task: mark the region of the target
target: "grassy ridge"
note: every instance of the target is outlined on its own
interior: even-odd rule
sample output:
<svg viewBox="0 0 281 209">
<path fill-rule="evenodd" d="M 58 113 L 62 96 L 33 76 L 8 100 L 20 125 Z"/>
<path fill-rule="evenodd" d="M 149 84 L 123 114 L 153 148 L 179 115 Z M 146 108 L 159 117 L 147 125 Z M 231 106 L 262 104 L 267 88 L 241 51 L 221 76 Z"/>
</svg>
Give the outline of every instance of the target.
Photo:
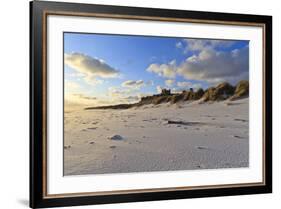
<svg viewBox="0 0 281 209">
<path fill-rule="evenodd" d="M 204 91 L 203 89 L 199 89 L 195 92 L 191 90 L 187 91 L 183 91 L 182 93 L 172 94 L 164 94 L 166 95 L 161 94 L 143 97 L 141 99 L 139 102 L 131 104 L 122 104 L 106 106 L 92 107 L 85 108 L 86 110 L 97 109 L 127 109 L 129 108 L 152 104 L 155 105 L 165 103 L 175 104 L 175 103 L 187 101 L 201 100 L 202 102 L 215 101 L 222 101 L 228 99 L 233 101 L 239 99 L 243 98 L 248 97 L 249 93 L 249 81 L 245 80 L 241 80 L 236 86 L 232 86 L 232 85 L 226 82 L 221 83 L 214 87 L 209 88 Z"/>
</svg>

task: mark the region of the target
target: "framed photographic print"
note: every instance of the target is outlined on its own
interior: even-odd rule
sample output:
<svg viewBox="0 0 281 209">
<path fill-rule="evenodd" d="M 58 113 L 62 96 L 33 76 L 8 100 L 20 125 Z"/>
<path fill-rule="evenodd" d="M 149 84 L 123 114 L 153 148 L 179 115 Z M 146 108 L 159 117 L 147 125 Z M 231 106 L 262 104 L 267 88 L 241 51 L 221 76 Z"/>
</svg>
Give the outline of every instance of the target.
<svg viewBox="0 0 281 209">
<path fill-rule="evenodd" d="M 249 194 L 268 193 L 272 190 L 272 17 L 267 16 L 128 7 L 36 1 L 30 4 L 30 192 L 30 207 L 34 208 L 174 199 Z"/>
</svg>

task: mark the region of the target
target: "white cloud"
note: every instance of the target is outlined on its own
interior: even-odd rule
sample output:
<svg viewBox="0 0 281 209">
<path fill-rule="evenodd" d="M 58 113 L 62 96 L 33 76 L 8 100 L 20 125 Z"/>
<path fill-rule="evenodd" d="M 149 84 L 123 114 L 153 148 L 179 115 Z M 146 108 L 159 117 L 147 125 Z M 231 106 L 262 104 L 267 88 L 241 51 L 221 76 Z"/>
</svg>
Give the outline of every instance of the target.
<svg viewBox="0 0 281 209">
<path fill-rule="evenodd" d="M 198 90 L 196 89 L 202 88 L 202 85 L 199 83 L 195 83 L 184 81 L 182 82 L 177 82 L 177 86 L 180 87 L 180 90 L 189 89 L 187 88 L 192 88 Z"/>
<path fill-rule="evenodd" d="M 162 91 L 162 90 L 161 86 L 157 86 L 156 89 L 157 93 L 161 93 Z"/>
<path fill-rule="evenodd" d="M 205 49 L 201 51 L 198 55 L 193 55 L 185 60 L 177 69 L 177 73 L 187 79 L 198 80 L 202 80 L 206 81 L 210 83 L 215 83 L 224 81 L 228 81 L 234 83 L 239 80 L 248 78 L 248 72 L 249 66 L 248 62 L 249 58 L 248 46 L 243 48 L 228 52 L 227 51 L 223 52 L 210 49 Z"/>
<path fill-rule="evenodd" d="M 95 86 L 96 85 L 103 84 L 104 82 L 104 80 L 95 78 L 94 76 L 86 76 L 85 75 L 84 80 L 87 84 Z"/>
<path fill-rule="evenodd" d="M 70 77 L 77 78 L 83 77 L 86 76 L 82 73 L 75 72 L 73 73 L 69 73 L 66 75 Z"/>
<path fill-rule="evenodd" d="M 206 81 L 206 82 L 214 84 L 225 81 L 227 81 L 234 84 L 243 79 L 248 79 L 249 73 L 249 50 L 248 45 L 240 49 L 235 49 L 231 51 L 227 50 L 222 50 L 218 47 L 229 47 L 233 45 L 234 41 L 209 40 L 191 39 L 187 39 L 189 45 L 187 46 L 193 51 L 191 56 L 178 65 L 177 65 L 175 61 L 165 64 L 152 63 L 147 69 L 148 72 L 152 72 L 162 77 L 169 78 L 174 78 L 178 75 L 183 77 L 188 80 Z M 166 83 L 167 86 L 171 86 L 170 83 Z"/>
<path fill-rule="evenodd" d="M 119 98 L 123 97 L 122 98 L 138 94 L 139 92 L 139 90 L 134 88 L 130 88 L 116 87 L 109 87 L 108 90 L 108 96 L 111 97 Z"/>
<path fill-rule="evenodd" d="M 122 99 L 124 100 L 120 100 L 125 102 L 128 103 L 134 103 L 139 101 L 140 99 L 141 98 L 137 95 L 135 96 L 129 96 Z"/>
<path fill-rule="evenodd" d="M 74 96 L 78 98 L 84 100 L 82 99 L 87 100 L 95 100 L 98 98 L 91 96 L 89 96 L 81 93 L 79 94 L 71 94 Z"/>
<path fill-rule="evenodd" d="M 133 103 L 139 101 L 140 97 L 139 93 L 136 89 L 132 88 L 113 87 L 112 87 L 110 87 L 109 86 L 108 91 L 107 99 L 111 101 L 109 102 L 112 104 L 129 103 Z"/>
<path fill-rule="evenodd" d="M 133 88 L 139 89 L 141 87 L 145 85 L 145 82 L 142 80 L 136 80 L 138 81 L 130 80 L 126 80 L 128 81 L 124 81 L 121 85 L 122 87 Z"/>
<path fill-rule="evenodd" d="M 65 54 L 65 64 L 80 73 L 82 73 L 89 77 L 90 77 L 113 78 L 118 76 L 119 72 L 115 69 L 100 59 L 94 58 L 90 56 L 80 53 L 72 53 L 70 54 Z"/>
<path fill-rule="evenodd" d="M 162 77 L 169 78 L 175 78 L 176 74 L 176 70 L 177 66 L 176 67 L 176 62 L 177 61 L 173 60 L 167 64 L 161 64 L 161 65 L 154 63 L 149 66 L 146 70 L 149 72 L 156 73 L 158 75 Z"/>
<path fill-rule="evenodd" d="M 81 90 L 81 87 L 77 82 L 66 80 L 64 84 L 64 88 L 66 92 L 77 92 Z"/>
<path fill-rule="evenodd" d="M 202 89 L 202 85 L 200 83 L 196 83 L 194 84 L 190 87 L 196 90 L 200 89 L 201 87 Z"/>
<path fill-rule="evenodd" d="M 185 52 L 192 51 L 199 51 L 207 49 L 213 49 L 221 47 L 226 48 L 231 46 L 235 43 L 234 41 L 226 40 L 219 40 L 195 39 L 185 39 L 183 40 L 186 44 Z"/>
<path fill-rule="evenodd" d="M 124 95 L 127 95 L 131 93 L 132 89 L 125 89 L 118 87 L 109 87 L 108 90 L 108 96 L 111 97 L 120 97 Z"/>
<path fill-rule="evenodd" d="M 93 96 L 91 93 L 81 93 L 81 91 L 67 92 L 65 95 L 65 104 L 67 108 L 74 106 L 72 105 L 79 106 L 101 106 L 108 105 L 123 104 L 134 103 L 139 101 L 141 97 L 141 95 L 138 90 L 133 88 L 115 87 L 109 87 L 107 93 Z M 74 87 L 73 83 L 69 84 Z"/>
<path fill-rule="evenodd" d="M 153 86 L 154 84 L 155 83 L 151 80 L 150 80 L 146 82 L 146 85 L 149 86 Z"/>
<path fill-rule="evenodd" d="M 165 79 L 165 84 L 170 87 L 170 86 L 174 86 L 173 85 L 175 81 L 176 80 L 170 79 L 166 80 Z"/>
<path fill-rule="evenodd" d="M 182 42 L 177 42 L 176 44 L 176 48 L 180 48 L 179 49 L 183 47 L 183 46 Z"/>
<path fill-rule="evenodd" d="M 65 98 L 65 103 L 66 107 L 68 107 L 74 105 L 96 105 L 98 101 L 96 97 L 82 93 L 66 93 Z"/>
<path fill-rule="evenodd" d="M 142 80 L 126 80 L 128 81 L 124 81 L 121 85 L 123 87 L 129 88 L 140 89 L 141 87 L 148 86 L 153 86 L 154 84 L 152 80 L 146 81 L 146 82 Z"/>
<path fill-rule="evenodd" d="M 183 81 L 185 82 L 177 82 L 177 86 L 180 87 L 185 87 L 183 88 L 188 87 L 189 87 L 193 84 L 191 82 L 187 82 Z"/>
<path fill-rule="evenodd" d="M 171 91 L 173 94 L 178 94 L 182 93 L 183 89 L 184 90 L 186 89 L 178 88 L 172 88 Z"/>
</svg>

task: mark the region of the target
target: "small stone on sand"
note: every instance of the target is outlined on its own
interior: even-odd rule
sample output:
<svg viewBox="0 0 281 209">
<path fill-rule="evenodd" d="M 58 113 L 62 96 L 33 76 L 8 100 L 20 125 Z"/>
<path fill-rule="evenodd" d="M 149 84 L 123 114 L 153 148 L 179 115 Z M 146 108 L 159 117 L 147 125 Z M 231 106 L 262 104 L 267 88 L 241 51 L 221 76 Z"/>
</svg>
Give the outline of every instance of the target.
<svg viewBox="0 0 281 209">
<path fill-rule="evenodd" d="M 247 120 L 243 119 L 235 118 L 234 121 L 247 122 Z"/>
<path fill-rule="evenodd" d="M 207 149 L 207 147 L 199 146 L 197 146 L 197 149 L 203 150 Z"/>
<path fill-rule="evenodd" d="M 232 136 L 235 138 L 243 139 L 243 137 L 242 136 L 234 135 Z"/>
<path fill-rule="evenodd" d="M 114 135 L 110 137 L 108 137 L 108 139 L 113 140 L 123 140 L 123 137 L 119 135 Z"/>
</svg>

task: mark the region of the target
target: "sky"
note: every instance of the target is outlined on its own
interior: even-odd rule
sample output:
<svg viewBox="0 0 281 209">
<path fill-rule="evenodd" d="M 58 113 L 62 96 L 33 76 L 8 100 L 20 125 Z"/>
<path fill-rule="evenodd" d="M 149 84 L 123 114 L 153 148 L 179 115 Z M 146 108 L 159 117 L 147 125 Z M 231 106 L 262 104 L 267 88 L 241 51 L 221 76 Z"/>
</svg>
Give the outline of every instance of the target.
<svg viewBox="0 0 281 209">
<path fill-rule="evenodd" d="M 167 88 L 172 90 L 172 92 L 179 92 L 185 89 L 193 88 L 194 90 L 201 88 L 205 89 L 209 87 L 225 81 L 235 85 L 238 81 L 249 78 L 249 41 L 241 40 L 223 40 L 168 37 L 140 36 L 75 33 L 64 33 L 64 82 L 65 100 L 66 104 L 93 106 L 110 105 L 124 103 L 133 103 L 139 101 L 141 97 L 159 93 L 162 88 Z"/>
</svg>

